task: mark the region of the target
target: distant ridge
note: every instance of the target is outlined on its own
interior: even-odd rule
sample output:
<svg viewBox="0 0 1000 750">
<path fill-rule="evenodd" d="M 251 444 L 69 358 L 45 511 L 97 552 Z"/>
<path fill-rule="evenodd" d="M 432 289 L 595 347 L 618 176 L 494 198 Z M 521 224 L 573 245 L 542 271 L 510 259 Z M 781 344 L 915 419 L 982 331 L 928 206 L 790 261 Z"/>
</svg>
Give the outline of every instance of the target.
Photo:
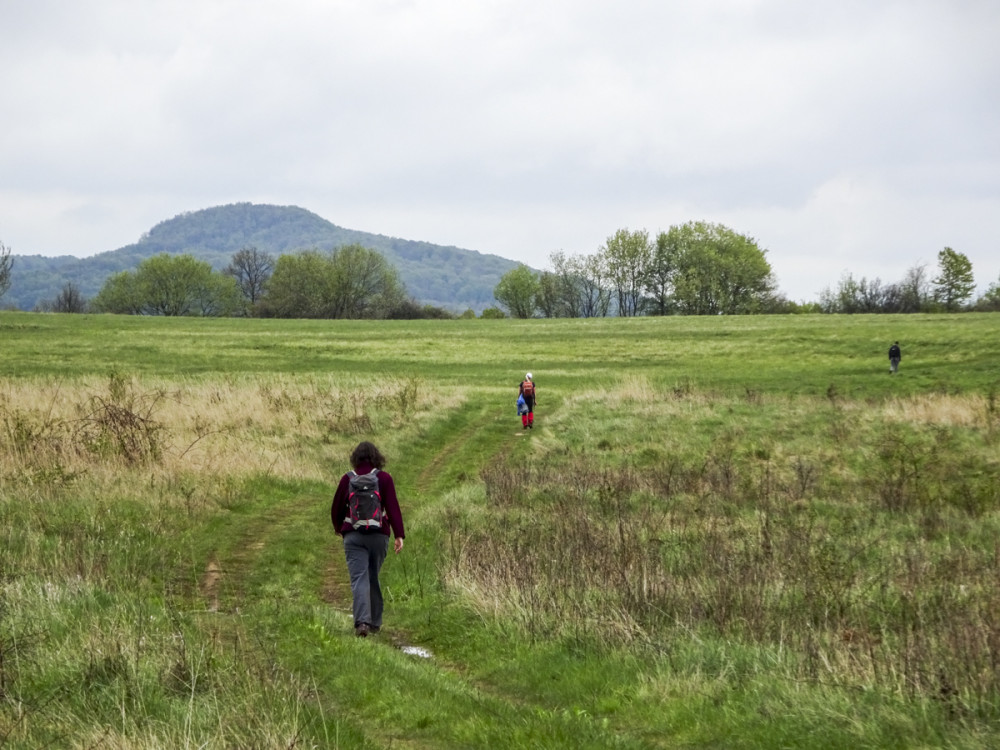
<svg viewBox="0 0 1000 750">
<path fill-rule="evenodd" d="M 342 228 L 305 209 L 294 206 L 239 203 L 186 212 L 155 225 L 135 243 L 86 258 L 15 255 L 11 288 L 1 301 L 30 311 L 47 300 L 54 300 L 66 283 L 72 281 L 86 299 L 94 296 L 111 274 L 136 268 L 143 260 L 161 253 L 176 254 L 188 253 L 220 270 L 228 265 L 234 253 L 249 245 L 276 256 L 308 249 L 330 250 L 354 242 L 380 252 L 398 271 L 410 295 L 419 302 L 459 312 L 472 308 L 476 313 L 494 305 L 493 290 L 502 275 L 519 265 L 514 261 L 470 250 Z"/>
</svg>

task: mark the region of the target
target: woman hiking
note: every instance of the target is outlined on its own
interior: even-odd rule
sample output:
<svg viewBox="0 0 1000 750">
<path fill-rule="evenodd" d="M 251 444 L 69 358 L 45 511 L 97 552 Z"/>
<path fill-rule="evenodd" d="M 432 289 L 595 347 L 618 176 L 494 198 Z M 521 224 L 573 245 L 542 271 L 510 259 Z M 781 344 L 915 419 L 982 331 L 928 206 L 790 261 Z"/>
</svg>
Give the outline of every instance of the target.
<svg viewBox="0 0 1000 750">
<path fill-rule="evenodd" d="M 384 470 L 385 458 L 374 444 L 366 441 L 359 443 L 350 456 L 351 470 L 342 476 L 335 492 L 331 509 L 331 519 L 336 533 L 342 537 L 352 593 L 355 634 L 360 637 L 378 633 L 382 626 L 383 598 L 379 580 L 379 572 L 388 552 L 390 532 L 395 536 L 394 550 L 397 555 L 403 550 L 405 531 L 392 476 Z"/>
<path fill-rule="evenodd" d="M 531 371 L 525 374 L 525 378 L 520 384 L 519 392 L 521 397 L 523 397 L 526 407 L 526 413 L 521 415 L 523 428 L 524 430 L 533 429 L 533 409 L 536 402 L 536 391 Z"/>
</svg>

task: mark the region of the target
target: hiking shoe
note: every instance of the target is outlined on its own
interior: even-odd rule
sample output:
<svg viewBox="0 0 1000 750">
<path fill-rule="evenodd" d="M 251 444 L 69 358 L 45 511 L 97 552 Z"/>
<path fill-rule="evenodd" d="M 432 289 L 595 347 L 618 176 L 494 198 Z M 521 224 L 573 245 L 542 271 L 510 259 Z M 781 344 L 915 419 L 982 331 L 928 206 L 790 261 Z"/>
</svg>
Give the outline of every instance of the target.
<svg viewBox="0 0 1000 750">
<path fill-rule="evenodd" d="M 363 638 L 369 636 L 370 628 L 367 624 L 363 623 L 355 627 L 355 632 L 357 637 L 361 637 Z"/>
<path fill-rule="evenodd" d="M 533 429 L 533 422 L 530 422 L 528 426 L 529 429 Z"/>
</svg>

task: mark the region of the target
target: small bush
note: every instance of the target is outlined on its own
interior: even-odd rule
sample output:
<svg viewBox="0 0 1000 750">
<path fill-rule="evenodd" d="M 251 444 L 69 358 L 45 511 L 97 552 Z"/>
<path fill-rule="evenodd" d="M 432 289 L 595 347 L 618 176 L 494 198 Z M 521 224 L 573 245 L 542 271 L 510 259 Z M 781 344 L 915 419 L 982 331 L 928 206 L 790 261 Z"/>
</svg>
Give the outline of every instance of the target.
<svg viewBox="0 0 1000 750">
<path fill-rule="evenodd" d="M 76 433 L 80 441 L 89 451 L 102 456 L 118 456 L 131 465 L 159 460 L 162 454 L 163 425 L 152 417 L 165 396 L 164 391 L 140 392 L 133 381 L 114 371 L 109 377 L 108 392 L 92 396 L 79 418 Z"/>
</svg>

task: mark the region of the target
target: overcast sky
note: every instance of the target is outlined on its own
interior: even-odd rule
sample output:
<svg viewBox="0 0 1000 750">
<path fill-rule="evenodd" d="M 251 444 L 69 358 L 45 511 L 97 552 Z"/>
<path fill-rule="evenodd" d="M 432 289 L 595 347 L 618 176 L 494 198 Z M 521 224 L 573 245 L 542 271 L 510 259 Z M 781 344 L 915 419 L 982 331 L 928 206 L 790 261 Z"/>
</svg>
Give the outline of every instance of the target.
<svg viewBox="0 0 1000 750">
<path fill-rule="evenodd" d="M 813 300 L 845 272 L 893 283 L 920 262 L 936 270 L 937 252 L 947 245 L 970 257 L 980 291 L 1000 278 L 1000 7 L 996 0 L 840 0 L 819 4 L 800 0 L 403 0 L 0 0 L 0 240 L 16 254 L 87 256 L 131 244 L 154 225 L 183 212 L 241 201 L 301 206 L 342 227 L 492 253 L 545 269 L 551 253 L 592 254 L 620 227 L 657 233 L 692 220 L 720 222 L 766 248 L 781 290 L 794 300 Z"/>
</svg>

